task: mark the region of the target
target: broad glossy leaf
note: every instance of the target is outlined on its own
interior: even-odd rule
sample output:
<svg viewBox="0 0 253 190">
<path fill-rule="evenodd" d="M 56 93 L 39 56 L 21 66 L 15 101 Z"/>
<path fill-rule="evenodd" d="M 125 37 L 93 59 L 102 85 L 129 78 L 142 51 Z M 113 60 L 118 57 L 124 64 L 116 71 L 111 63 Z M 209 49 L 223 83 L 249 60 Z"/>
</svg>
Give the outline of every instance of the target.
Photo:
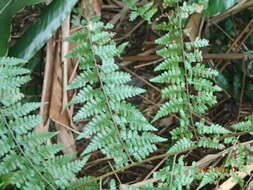
<svg viewBox="0 0 253 190">
<path fill-rule="evenodd" d="M 8 7 L 11 2 L 10 0 L 1 0 L 0 3 L 0 14 Z"/>
<path fill-rule="evenodd" d="M 227 79 L 224 75 L 220 73 L 217 78 L 216 80 L 219 86 L 224 89 L 227 90 L 229 90 L 230 86 L 229 88 L 229 83 Z"/>
<path fill-rule="evenodd" d="M 242 82 L 242 78 L 241 73 L 235 73 L 233 77 L 233 95 L 236 101 L 239 101 L 240 100 L 241 88 Z"/>
<path fill-rule="evenodd" d="M 10 55 L 13 56 L 21 58 L 27 60 L 31 59 L 41 48 L 46 42 L 54 33 L 63 22 L 67 15 L 69 15 L 77 0 L 54 0 L 45 10 L 37 21 L 37 22 L 33 23 L 24 34 L 10 50 Z"/>
<path fill-rule="evenodd" d="M 245 94 L 247 98 L 251 101 L 253 101 L 253 84 L 248 84 L 245 89 Z"/>
<path fill-rule="evenodd" d="M 5 56 L 8 52 L 8 43 L 10 38 L 11 28 L 11 24 L 12 18 L 15 14 L 21 10 L 26 6 L 33 5 L 44 1 L 46 0 L 1 0 L 0 3 L 0 21 L 1 25 L 0 30 L 0 56 Z"/>
<path fill-rule="evenodd" d="M 209 0 L 209 4 L 207 9 L 205 11 L 205 15 L 210 16 L 214 16 L 218 14 L 223 12 L 231 7 L 237 3 L 237 0 Z"/>
</svg>

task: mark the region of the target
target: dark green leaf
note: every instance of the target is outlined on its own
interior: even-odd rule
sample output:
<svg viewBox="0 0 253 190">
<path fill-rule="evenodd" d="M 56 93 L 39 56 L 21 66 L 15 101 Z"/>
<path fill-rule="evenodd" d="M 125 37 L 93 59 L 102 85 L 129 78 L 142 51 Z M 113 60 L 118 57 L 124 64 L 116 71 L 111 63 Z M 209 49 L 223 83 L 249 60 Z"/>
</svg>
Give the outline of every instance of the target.
<svg viewBox="0 0 253 190">
<path fill-rule="evenodd" d="M 208 16 L 213 16 L 223 12 L 231 7 L 236 4 L 236 0 L 210 0 L 209 3 L 208 7 L 205 12 L 205 15 Z"/>
<path fill-rule="evenodd" d="M 239 101 L 240 97 L 241 89 L 242 79 L 240 74 L 235 74 L 233 78 L 233 95 L 236 100 Z"/>
<path fill-rule="evenodd" d="M 17 42 L 10 50 L 10 55 L 13 56 L 21 58 L 27 60 L 31 59 L 54 33 L 63 22 L 67 15 L 69 15 L 77 0 L 54 0 L 45 10 L 38 21 L 31 25 L 21 38 L 21 39 L 17 41 Z"/>
<path fill-rule="evenodd" d="M 245 89 L 245 96 L 251 101 L 253 101 L 253 84 L 248 84 Z"/>
<path fill-rule="evenodd" d="M 224 75 L 220 73 L 217 78 L 216 80 L 219 86 L 224 89 L 227 90 L 229 90 L 229 83 L 227 79 Z"/>
<path fill-rule="evenodd" d="M 5 56 L 8 52 L 8 43 L 10 38 L 11 28 L 11 24 L 12 18 L 15 14 L 21 10 L 26 6 L 33 5 L 44 1 L 46 0 L 1 0 L 0 3 L 0 21 L 1 25 L 0 30 L 0 56 Z"/>
</svg>

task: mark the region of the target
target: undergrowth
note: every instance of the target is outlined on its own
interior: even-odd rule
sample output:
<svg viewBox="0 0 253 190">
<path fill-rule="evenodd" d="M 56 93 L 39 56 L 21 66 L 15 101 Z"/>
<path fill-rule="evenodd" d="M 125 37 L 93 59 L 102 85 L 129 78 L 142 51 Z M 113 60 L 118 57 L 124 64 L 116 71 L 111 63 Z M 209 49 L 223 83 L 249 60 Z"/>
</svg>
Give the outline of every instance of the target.
<svg viewBox="0 0 253 190">
<path fill-rule="evenodd" d="M 89 119 L 77 139 L 84 139 L 91 137 L 90 143 L 82 152 L 83 159 L 73 161 L 74 155 L 61 155 L 62 145 L 49 143 L 57 133 L 51 132 L 41 133 L 33 131 L 35 127 L 41 123 L 41 118 L 35 111 L 44 103 L 23 103 L 24 96 L 20 91 L 20 87 L 29 81 L 29 71 L 22 66 L 26 63 L 20 59 L 4 57 L 0 58 L 0 147 L 0 187 L 3 189 L 14 186 L 20 189 L 100 189 L 100 184 L 95 182 L 103 178 L 86 177 L 78 178 L 77 173 L 84 167 L 92 152 L 99 150 L 109 159 L 113 159 L 116 172 L 149 160 L 148 157 L 157 150 L 157 143 L 168 143 L 168 148 L 165 155 L 170 156 L 171 164 L 166 164 L 156 172 L 153 173 L 153 178 L 157 179 L 155 183 L 148 183 L 143 187 L 128 186 L 128 189 L 190 189 L 194 183 L 198 190 L 208 184 L 214 184 L 218 181 L 230 176 L 236 176 L 234 171 L 224 172 L 213 169 L 203 172 L 199 171 L 197 163 L 187 163 L 184 159 L 184 152 L 200 148 L 208 148 L 216 150 L 221 150 L 231 147 L 238 148 L 226 152 L 225 167 L 233 167 L 244 168 L 252 158 L 248 150 L 252 150 L 252 146 L 248 145 L 241 146 L 238 142 L 238 137 L 253 130 L 252 126 L 253 116 L 248 116 L 244 121 L 226 127 L 207 121 L 204 117 L 210 107 L 217 103 L 216 93 L 222 89 L 217 86 L 215 82 L 218 72 L 212 68 L 202 64 L 202 56 L 201 49 L 209 44 L 206 39 L 197 39 L 192 42 L 184 38 L 188 32 L 185 28 L 185 20 L 197 10 L 194 4 L 182 3 L 178 0 L 163 0 L 162 7 L 171 10 L 161 17 L 161 21 L 155 28 L 164 34 L 154 42 L 163 47 L 156 53 L 164 59 L 155 69 L 157 76 L 153 78 L 151 82 L 163 84 L 164 87 L 161 92 L 164 102 L 150 123 L 135 106 L 127 102 L 128 98 L 141 94 L 145 90 L 127 84 L 131 79 L 129 74 L 121 71 L 116 63 L 114 58 L 119 57 L 127 43 L 117 44 L 113 41 L 112 25 L 103 23 L 96 18 L 86 20 L 76 16 L 73 23 L 82 28 L 67 39 L 71 42 L 80 44 L 69 52 L 67 58 L 78 58 L 80 65 L 80 74 L 69 85 L 68 90 L 79 89 L 76 95 L 69 104 L 77 104 L 82 106 L 74 116 L 74 120 Z M 152 2 L 142 6 L 137 6 L 135 1 L 126 1 L 132 11 L 130 21 L 140 16 L 149 22 L 159 10 Z M 177 127 L 168 134 L 166 139 L 155 134 L 156 129 L 155 124 L 158 120 L 175 113 L 180 118 Z M 118 184 L 112 179 L 108 186 L 112 189 L 117 189 Z"/>
</svg>

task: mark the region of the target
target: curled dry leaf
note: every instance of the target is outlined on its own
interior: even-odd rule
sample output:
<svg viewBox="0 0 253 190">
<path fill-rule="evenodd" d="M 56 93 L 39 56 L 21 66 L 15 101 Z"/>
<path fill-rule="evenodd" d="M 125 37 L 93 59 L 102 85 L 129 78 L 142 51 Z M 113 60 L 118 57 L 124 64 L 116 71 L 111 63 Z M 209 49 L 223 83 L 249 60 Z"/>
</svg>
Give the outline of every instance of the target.
<svg viewBox="0 0 253 190">
<path fill-rule="evenodd" d="M 96 16 L 101 16 L 101 10 L 102 4 L 102 0 L 82 0 L 81 5 L 82 9 L 83 7 L 83 12 L 86 18 L 90 18 L 90 17 L 95 15 Z"/>
<path fill-rule="evenodd" d="M 189 37 L 191 41 L 196 41 L 194 40 L 198 37 L 200 29 L 202 19 L 202 15 L 201 14 L 204 9 L 204 6 L 199 4 L 196 4 L 196 9 L 195 13 L 192 14 L 188 20 L 188 22 L 186 26 L 186 28 L 189 32 L 188 37 Z"/>
<path fill-rule="evenodd" d="M 93 0 L 93 1 L 92 5 L 94 10 L 96 14 L 96 16 L 101 16 L 101 10 L 102 4 L 102 0 Z"/>
</svg>

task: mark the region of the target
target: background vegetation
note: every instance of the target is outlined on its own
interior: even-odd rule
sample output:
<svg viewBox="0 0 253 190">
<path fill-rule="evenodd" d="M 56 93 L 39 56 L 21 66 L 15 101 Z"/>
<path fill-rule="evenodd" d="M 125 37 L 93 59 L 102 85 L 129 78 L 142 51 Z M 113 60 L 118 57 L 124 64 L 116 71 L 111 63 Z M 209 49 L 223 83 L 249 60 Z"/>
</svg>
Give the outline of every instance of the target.
<svg viewBox="0 0 253 190">
<path fill-rule="evenodd" d="M 166 189 L 217 189 L 221 190 L 240 189 L 253 189 L 252 177 L 253 165 L 252 160 L 253 104 L 252 67 L 253 26 L 252 11 L 253 1 L 249 0 L 165 0 L 161 1 L 127 0 L 2 0 L 0 6 L 0 86 L 0 189 L 88 189 L 136 190 L 147 189 L 157 190 Z"/>
</svg>

